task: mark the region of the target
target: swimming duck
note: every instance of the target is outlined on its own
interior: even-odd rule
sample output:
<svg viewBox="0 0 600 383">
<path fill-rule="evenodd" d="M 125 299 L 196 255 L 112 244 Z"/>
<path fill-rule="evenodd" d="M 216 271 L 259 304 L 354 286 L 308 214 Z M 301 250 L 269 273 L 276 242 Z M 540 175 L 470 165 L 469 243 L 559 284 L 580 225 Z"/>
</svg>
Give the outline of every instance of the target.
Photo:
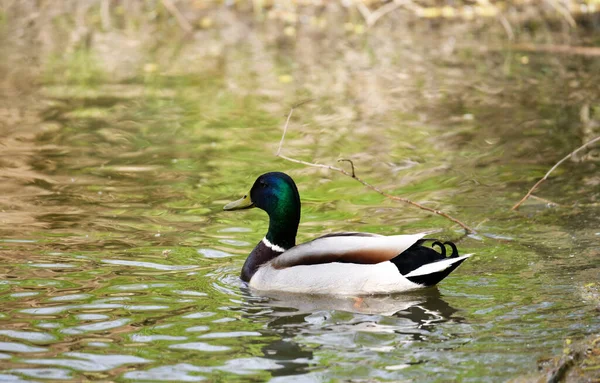
<svg viewBox="0 0 600 383">
<path fill-rule="evenodd" d="M 348 232 L 328 234 L 296 246 L 296 236 L 300 220 L 301 204 L 297 186 L 289 175 L 279 172 L 271 172 L 259 176 L 246 196 L 223 207 L 225 211 L 247 209 L 256 207 L 265 211 L 269 217 L 269 227 L 266 236 L 259 242 L 246 259 L 241 272 L 241 279 L 249 284 L 251 288 L 261 291 L 275 291 L 316 294 L 355 295 L 386 294 L 407 291 L 435 285 L 457 268 L 470 254 L 460 256 L 455 245 L 451 242 L 442 243 L 433 239 L 424 239 L 425 233 L 386 236 L 368 233 Z M 446 258 L 446 245 L 452 249 L 450 256 Z M 423 245 L 428 241 L 432 242 L 431 247 Z M 440 248 L 440 252 L 434 250 L 435 245 Z"/>
</svg>

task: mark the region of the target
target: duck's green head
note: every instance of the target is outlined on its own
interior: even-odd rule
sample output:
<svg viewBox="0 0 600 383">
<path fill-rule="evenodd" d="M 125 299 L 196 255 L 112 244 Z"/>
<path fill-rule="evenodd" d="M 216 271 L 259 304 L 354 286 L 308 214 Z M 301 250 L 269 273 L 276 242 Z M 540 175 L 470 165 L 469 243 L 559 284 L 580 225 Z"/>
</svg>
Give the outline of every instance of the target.
<svg viewBox="0 0 600 383">
<path fill-rule="evenodd" d="M 249 193 L 239 200 L 230 203 L 224 206 L 224 210 L 238 210 L 256 207 L 261 209 L 268 213 L 270 219 L 269 230 L 266 237 L 271 242 L 286 249 L 295 246 L 295 238 L 300 218 L 300 200 L 297 188 L 291 177 L 284 173 L 278 172 L 272 172 L 264 174 L 257 178 Z"/>
</svg>

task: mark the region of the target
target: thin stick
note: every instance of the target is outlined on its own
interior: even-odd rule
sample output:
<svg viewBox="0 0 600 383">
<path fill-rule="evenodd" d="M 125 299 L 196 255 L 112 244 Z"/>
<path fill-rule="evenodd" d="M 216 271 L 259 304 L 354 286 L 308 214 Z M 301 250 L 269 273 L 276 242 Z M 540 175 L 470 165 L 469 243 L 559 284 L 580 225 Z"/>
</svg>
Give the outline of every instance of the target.
<svg viewBox="0 0 600 383">
<path fill-rule="evenodd" d="M 314 99 L 308 99 L 301 101 L 293 105 L 292 106 L 289 113 L 287 117 L 286 123 L 284 127 L 284 131 L 281 139 L 279 145 L 278 149 L 275 155 L 280 157 L 280 154 L 284 140 L 287 130 L 288 125 L 293 113 L 294 109 L 295 109 L 303 105 L 312 101 Z"/>
<path fill-rule="evenodd" d="M 352 178 L 356 178 L 354 164 L 352 160 L 348 159 L 339 159 L 338 162 L 349 162 L 351 166 L 352 172 Z"/>
<path fill-rule="evenodd" d="M 104 31 L 109 31 L 112 27 L 110 11 L 110 0 L 102 0 L 101 3 L 101 10 L 100 14 L 102 27 Z"/>
<path fill-rule="evenodd" d="M 547 0 L 547 3 L 559 13 L 561 14 L 570 26 L 571 28 L 575 28 L 577 26 L 576 22 L 568 9 L 555 0 Z"/>
<path fill-rule="evenodd" d="M 518 44 L 514 45 L 511 45 L 510 48 L 518 51 L 533 52 L 541 52 L 563 54 L 578 55 L 594 57 L 600 56 L 600 48 L 598 47 L 571 46 L 565 45 L 546 45 L 524 44 Z"/>
<path fill-rule="evenodd" d="M 360 0 L 355 0 L 357 8 L 363 17 L 366 23 L 369 28 L 373 27 L 377 22 L 380 19 L 391 12 L 403 6 L 408 7 L 414 6 L 411 1 L 407 0 L 396 0 L 392 2 L 386 4 L 376 9 L 375 11 L 371 12 L 369 8 Z"/>
<path fill-rule="evenodd" d="M 162 0 L 162 2 L 165 7 L 170 13 L 174 15 L 178 23 L 182 29 L 189 33 L 189 32 L 193 31 L 193 27 L 187 19 L 183 15 L 172 1 L 173 0 Z"/>
<path fill-rule="evenodd" d="M 550 205 L 556 206 L 560 206 L 559 204 L 544 198 L 542 198 L 532 194 L 531 196 L 530 194 L 530 198 L 538 200 L 546 203 Z"/>
<path fill-rule="evenodd" d="M 278 149 L 275 155 L 278 156 L 280 156 L 281 151 L 283 144 L 285 136 L 287 132 L 288 125 L 294 110 L 294 107 L 292 107 L 287 117 L 286 123 L 285 124 L 284 129 L 279 145 Z"/>
<path fill-rule="evenodd" d="M 514 40 L 514 33 L 511 25 L 507 18 L 502 14 L 499 15 L 499 20 L 506 32 L 509 40 L 512 41 Z"/>
<path fill-rule="evenodd" d="M 545 174 L 543 178 L 538 181 L 519 202 L 514 205 L 511 209 L 513 211 L 519 208 L 531 195 L 540 184 L 544 182 L 553 171 L 565 161 L 570 158 L 578 152 L 600 140 L 600 136 L 599 136 L 581 146 L 570 153 L 559 161 Z"/>
<path fill-rule="evenodd" d="M 293 106 L 290 110 L 283 131 L 276 157 L 279 157 L 288 161 L 308 166 L 313 167 L 336 171 L 356 180 L 366 187 L 389 199 L 405 203 L 418 208 L 441 216 L 459 225 L 468 233 L 476 233 L 476 231 L 457 219 L 440 210 L 433 209 L 420 204 L 405 198 L 400 197 L 389 194 L 377 187 L 365 181 L 356 175 L 354 169 L 354 165 L 352 161 L 345 159 L 339 160 L 351 162 L 352 169 L 352 173 L 338 167 L 299 160 L 280 154 L 291 117 L 291 116 L 296 106 Z"/>
<path fill-rule="evenodd" d="M 377 22 L 380 19 L 387 14 L 391 12 L 404 5 L 403 2 L 397 1 L 391 2 L 393 3 L 388 3 L 380 7 L 369 15 L 367 22 L 368 27 L 373 27 Z"/>
<path fill-rule="evenodd" d="M 362 1 L 363 0 L 357 0 L 355 1 L 357 8 L 363 17 L 366 23 L 369 19 L 371 15 L 371 13 L 369 9 Z"/>
</svg>

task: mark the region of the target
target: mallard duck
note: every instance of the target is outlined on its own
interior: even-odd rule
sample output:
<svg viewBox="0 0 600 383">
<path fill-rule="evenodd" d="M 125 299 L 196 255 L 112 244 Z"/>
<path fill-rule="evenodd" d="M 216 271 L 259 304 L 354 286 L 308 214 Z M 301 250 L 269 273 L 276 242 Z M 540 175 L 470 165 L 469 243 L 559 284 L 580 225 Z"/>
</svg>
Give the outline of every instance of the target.
<svg viewBox="0 0 600 383">
<path fill-rule="evenodd" d="M 223 207 L 226 211 L 258 207 L 269 215 L 269 227 L 266 236 L 259 242 L 246 259 L 241 272 L 241 279 L 249 284 L 251 288 L 261 291 L 275 291 L 318 294 L 356 295 L 384 294 L 402 292 L 435 285 L 457 268 L 470 254 L 460 256 L 454 243 L 424 238 L 425 233 L 386 236 L 368 233 L 347 232 L 329 234 L 296 246 L 296 236 L 300 220 L 301 202 L 295 182 L 286 173 L 272 172 L 259 176 L 246 196 Z M 446 245 L 452 249 L 450 256 L 446 258 Z M 423 246 L 427 241 L 432 242 L 431 247 Z M 434 250 L 435 245 L 440 248 L 440 252 Z"/>
</svg>

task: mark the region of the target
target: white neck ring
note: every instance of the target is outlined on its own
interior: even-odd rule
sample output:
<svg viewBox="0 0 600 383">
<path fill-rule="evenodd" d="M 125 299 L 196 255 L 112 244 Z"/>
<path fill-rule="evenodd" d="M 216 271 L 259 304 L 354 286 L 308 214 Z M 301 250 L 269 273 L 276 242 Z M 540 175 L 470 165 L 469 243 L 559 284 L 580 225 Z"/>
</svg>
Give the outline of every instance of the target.
<svg viewBox="0 0 600 383">
<path fill-rule="evenodd" d="M 269 248 L 277 252 L 281 252 L 282 253 L 286 251 L 284 248 L 272 243 L 265 237 L 262 240 L 263 243 Z"/>
</svg>

